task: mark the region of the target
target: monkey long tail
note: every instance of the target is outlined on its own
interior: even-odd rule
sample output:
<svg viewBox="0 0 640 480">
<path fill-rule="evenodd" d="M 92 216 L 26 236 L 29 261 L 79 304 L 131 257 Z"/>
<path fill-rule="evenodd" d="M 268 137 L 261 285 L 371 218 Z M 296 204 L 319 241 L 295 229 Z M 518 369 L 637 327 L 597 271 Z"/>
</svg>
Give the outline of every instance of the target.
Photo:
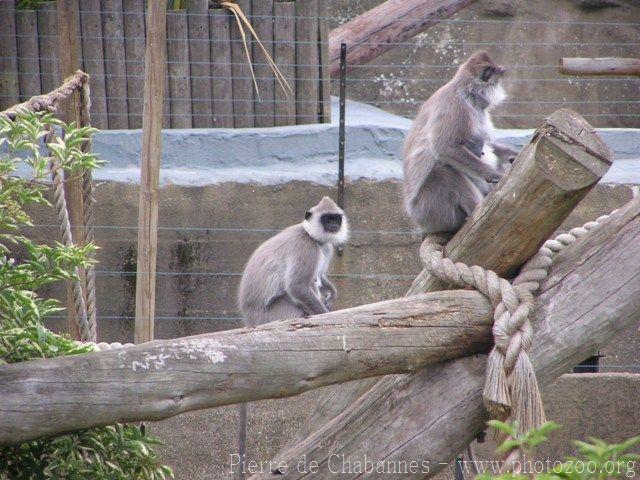
<svg viewBox="0 0 640 480">
<path fill-rule="evenodd" d="M 238 480 L 244 480 L 245 476 L 244 471 L 244 467 L 246 452 L 247 424 L 247 403 L 238 404 L 238 419 L 237 423 L 238 437 L 238 444 L 237 444 L 240 466 L 238 473 Z"/>
</svg>

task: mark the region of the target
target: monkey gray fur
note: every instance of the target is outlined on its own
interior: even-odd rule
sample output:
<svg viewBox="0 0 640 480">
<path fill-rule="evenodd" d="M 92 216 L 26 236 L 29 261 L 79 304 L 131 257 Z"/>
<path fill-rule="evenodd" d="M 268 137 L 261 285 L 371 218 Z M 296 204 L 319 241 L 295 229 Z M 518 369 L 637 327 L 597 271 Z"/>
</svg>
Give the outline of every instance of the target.
<svg viewBox="0 0 640 480">
<path fill-rule="evenodd" d="M 348 222 L 345 213 L 328 197 L 324 197 L 318 204 L 305 213 L 305 221 L 287 228 L 262 244 L 253 254 L 246 265 L 240 284 L 239 293 L 239 307 L 247 326 L 254 326 L 278 320 L 328 312 L 336 298 L 337 292 L 335 286 L 328 280 L 326 275 L 335 247 L 346 242 L 349 234 Z"/>
<path fill-rule="evenodd" d="M 506 97 L 499 82 L 505 70 L 494 63 L 486 52 L 481 51 L 473 54 L 458 70 L 453 79 L 436 91 L 422 106 L 404 142 L 403 153 L 404 182 L 403 191 L 405 209 L 411 219 L 422 231 L 423 235 L 439 232 L 455 233 L 478 204 L 501 177 L 515 157 L 516 151 L 491 140 L 493 126 L 488 111 Z"/>
</svg>

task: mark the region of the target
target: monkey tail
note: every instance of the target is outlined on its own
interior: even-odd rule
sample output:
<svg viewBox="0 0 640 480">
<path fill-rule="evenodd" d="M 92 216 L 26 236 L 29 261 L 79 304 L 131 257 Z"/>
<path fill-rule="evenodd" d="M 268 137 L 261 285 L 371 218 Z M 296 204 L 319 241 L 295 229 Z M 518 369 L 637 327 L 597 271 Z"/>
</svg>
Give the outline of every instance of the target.
<svg viewBox="0 0 640 480">
<path fill-rule="evenodd" d="M 238 471 L 238 480 L 245 480 L 244 468 L 246 456 L 247 421 L 247 404 L 243 403 L 238 405 L 237 409 L 238 413 L 237 423 L 238 439 L 237 447 L 239 458 L 239 463 L 240 467 Z"/>
</svg>

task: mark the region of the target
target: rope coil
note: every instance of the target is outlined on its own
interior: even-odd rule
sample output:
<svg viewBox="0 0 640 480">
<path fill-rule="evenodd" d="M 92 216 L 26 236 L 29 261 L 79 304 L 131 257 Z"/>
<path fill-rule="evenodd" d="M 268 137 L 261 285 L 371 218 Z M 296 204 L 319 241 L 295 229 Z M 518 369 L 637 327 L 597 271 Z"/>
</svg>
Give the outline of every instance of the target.
<svg viewBox="0 0 640 480">
<path fill-rule="evenodd" d="M 494 324 L 493 328 L 494 346 L 488 357 L 483 400 L 492 418 L 516 422 L 519 435 L 545 423 L 545 414 L 534 369 L 528 354 L 532 344 L 533 330 L 531 322 L 531 314 L 534 308 L 534 295 L 547 275 L 557 253 L 597 226 L 616 211 L 609 214 L 559 235 L 554 239 L 547 240 L 540 249 L 523 267 L 512 283 L 498 276 L 495 272 L 476 265 L 472 266 L 446 258 L 443 253 L 445 240 L 437 235 L 428 235 L 420 248 L 420 257 L 429 273 L 441 280 L 458 287 L 472 287 L 487 297 L 494 307 Z"/>
</svg>

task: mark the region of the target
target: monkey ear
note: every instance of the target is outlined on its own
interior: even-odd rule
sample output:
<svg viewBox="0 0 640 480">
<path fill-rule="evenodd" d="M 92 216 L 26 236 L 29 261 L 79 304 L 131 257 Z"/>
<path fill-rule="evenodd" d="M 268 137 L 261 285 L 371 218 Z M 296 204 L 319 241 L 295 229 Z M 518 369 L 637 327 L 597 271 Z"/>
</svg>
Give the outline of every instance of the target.
<svg viewBox="0 0 640 480">
<path fill-rule="evenodd" d="M 308 211 L 306 211 L 305 214 L 305 220 L 309 220 L 311 218 L 312 214 L 312 212 Z"/>
</svg>

